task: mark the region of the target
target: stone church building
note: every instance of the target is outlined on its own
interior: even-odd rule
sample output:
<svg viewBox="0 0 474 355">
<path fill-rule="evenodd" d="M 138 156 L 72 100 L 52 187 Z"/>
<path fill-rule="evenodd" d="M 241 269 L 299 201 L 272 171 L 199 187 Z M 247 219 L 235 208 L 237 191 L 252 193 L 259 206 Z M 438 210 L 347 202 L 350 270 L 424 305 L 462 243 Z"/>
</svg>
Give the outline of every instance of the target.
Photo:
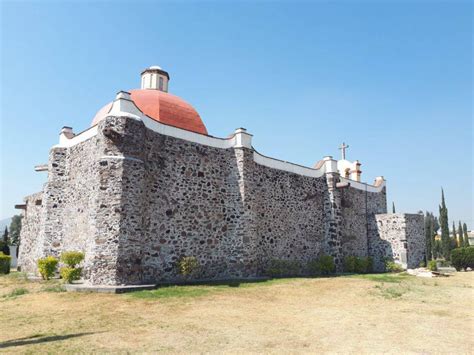
<svg viewBox="0 0 474 355">
<path fill-rule="evenodd" d="M 415 214 L 387 214 L 386 181 L 379 176 L 372 185 L 361 182 L 360 162 L 326 156 L 312 167 L 306 167 L 262 155 L 252 146 L 252 135 L 243 128 L 236 129 L 227 139 L 210 136 L 198 112 L 186 101 L 168 92 L 169 73 L 154 65 L 141 73 L 141 89 L 119 92 L 113 100 L 98 111 L 89 128 L 76 134 L 69 126 L 61 130 L 58 144 L 51 147 L 48 164 L 36 166 L 35 170 L 47 172 L 47 180 L 42 191 L 26 197 L 23 204 L 15 206 L 23 210 L 23 223 L 19 261 L 20 270 L 33 274 L 37 273 L 36 263 L 39 258 L 50 255 L 59 256 L 62 251 L 77 250 L 85 252 L 83 281 L 90 285 L 135 285 L 178 280 L 177 261 L 184 256 L 196 256 L 202 268 L 201 279 L 252 278 L 262 276 L 271 260 L 288 260 L 306 263 L 325 253 L 334 256 L 339 272 L 345 256 L 372 256 L 376 270 L 383 271 L 383 259 L 389 256 L 406 267 L 417 267 L 424 258 L 423 216 Z"/>
</svg>

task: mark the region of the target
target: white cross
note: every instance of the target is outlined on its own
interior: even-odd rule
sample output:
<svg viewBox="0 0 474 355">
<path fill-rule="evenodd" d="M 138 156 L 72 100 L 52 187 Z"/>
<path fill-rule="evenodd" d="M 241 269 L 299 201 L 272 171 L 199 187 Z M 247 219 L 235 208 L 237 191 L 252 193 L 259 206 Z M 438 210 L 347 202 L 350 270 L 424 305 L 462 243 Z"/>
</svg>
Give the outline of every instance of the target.
<svg viewBox="0 0 474 355">
<path fill-rule="evenodd" d="M 343 144 L 338 148 L 341 150 L 342 154 L 342 160 L 345 160 L 346 155 L 345 152 L 346 154 L 346 149 L 349 148 L 349 145 L 346 145 L 343 141 Z"/>
</svg>

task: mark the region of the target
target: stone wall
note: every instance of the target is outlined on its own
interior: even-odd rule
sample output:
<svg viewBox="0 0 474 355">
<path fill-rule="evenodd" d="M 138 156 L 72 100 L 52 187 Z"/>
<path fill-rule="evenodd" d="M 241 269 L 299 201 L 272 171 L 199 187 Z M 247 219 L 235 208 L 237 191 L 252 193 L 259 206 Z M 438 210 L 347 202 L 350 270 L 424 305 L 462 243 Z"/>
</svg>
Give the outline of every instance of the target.
<svg viewBox="0 0 474 355">
<path fill-rule="evenodd" d="M 407 268 L 415 268 L 419 267 L 421 262 L 425 261 L 426 255 L 426 243 L 424 227 L 424 216 L 421 214 L 405 214 L 406 225 L 406 229 L 405 233 L 407 241 L 407 260 Z"/>
<path fill-rule="evenodd" d="M 42 247 L 41 226 L 43 225 L 42 192 L 39 192 L 23 198 L 27 208 L 22 213 L 21 244 L 19 251 L 19 256 L 18 265 L 20 265 L 21 271 L 28 273 L 34 273 L 36 269 L 36 262 L 38 258 L 42 256 Z"/>
<path fill-rule="evenodd" d="M 122 192 L 118 230 L 113 232 L 119 240 L 112 238 L 112 246 L 101 249 L 117 256 L 117 283 L 139 283 L 178 279 L 176 264 L 183 256 L 196 256 L 202 266 L 202 278 L 252 277 L 262 275 L 272 259 L 290 260 L 305 263 L 324 253 L 333 255 L 342 263 L 339 226 L 343 218 L 340 207 L 342 194 L 336 189 L 330 194 L 326 177 L 312 178 L 263 166 L 253 162 L 253 150 L 245 148 L 222 149 L 205 146 L 158 133 L 145 128 L 140 121 L 109 117 L 100 129 L 108 151 L 103 153 L 110 158 L 115 157 L 115 171 L 120 171 L 121 179 L 112 176 L 107 179 L 109 184 L 122 184 L 116 188 Z M 348 224 L 346 230 L 357 227 L 357 250 L 347 247 L 347 255 L 367 255 L 366 215 L 385 212 L 385 193 L 364 193 L 359 200 L 346 207 Z M 107 283 L 110 277 L 97 277 L 94 282 Z M 359 190 L 349 188 L 347 193 L 351 199 Z M 104 210 L 109 212 L 109 218 L 103 221 L 110 224 L 110 202 Z M 104 162 L 104 174 L 110 168 Z M 97 276 L 105 270 L 97 267 Z M 330 232 L 334 235 L 331 240 L 326 237 Z M 113 261 L 108 269 L 115 270 Z M 100 231 L 102 223 L 96 222 Z M 364 213 L 357 212 L 363 206 Z"/>
<path fill-rule="evenodd" d="M 226 149 L 207 146 L 161 134 L 145 127 L 142 121 L 123 117 L 109 117 L 99 123 L 97 135 L 69 148 L 52 148 L 50 155 L 48 177 L 42 196 L 44 206 L 36 209 L 29 203 L 22 238 L 25 242 L 21 263 L 26 268 L 35 269 L 34 260 L 43 255 L 58 255 L 64 250 L 83 250 L 86 254 L 84 277 L 88 283 L 106 285 L 150 283 L 160 281 L 172 281 L 179 278 L 176 264 L 183 256 L 196 256 L 202 266 L 201 278 L 235 278 L 261 276 L 272 259 L 307 262 L 323 254 L 333 255 L 340 271 L 344 255 L 385 256 L 392 242 L 397 253 L 400 248 L 398 239 L 393 235 L 399 228 L 418 235 L 418 222 L 415 218 L 402 227 L 397 223 L 387 225 L 379 215 L 386 212 L 385 188 L 379 193 L 338 186 L 340 179 L 338 173 L 329 173 L 319 177 L 309 177 L 257 164 L 254 160 L 253 149 L 243 147 Z M 418 250 L 421 241 L 416 236 L 412 249 Z M 417 251 L 412 259 L 420 258 Z"/>
<path fill-rule="evenodd" d="M 97 179 L 96 168 L 96 148 L 97 138 L 93 137 L 89 140 L 76 145 L 70 148 L 61 148 L 53 147 L 50 152 L 48 164 L 48 179 L 42 191 L 26 199 L 27 204 L 22 225 L 19 264 L 23 270 L 36 275 L 37 271 L 36 263 L 37 259 L 49 255 L 59 257 L 62 251 L 78 250 L 86 252 L 86 259 L 84 264 L 86 278 L 90 269 L 93 252 L 92 252 L 95 221 Z M 42 201 L 40 205 L 34 201 Z M 30 251 L 34 249 L 34 254 Z"/>
<path fill-rule="evenodd" d="M 374 218 L 375 214 L 387 213 L 386 204 L 386 193 L 385 188 L 379 193 L 370 192 L 350 187 L 342 190 L 342 217 L 343 222 L 342 227 L 342 248 L 344 256 L 357 256 L 361 257 L 369 255 L 369 248 L 368 233 L 370 220 Z"/>
<path fill-rule="evenodd" d="M 405 268 L 414 268 L 419 266 L 420 262 L 424 260 L 425 254 L 424 224 L 423 215 L 415 214 L 379 214 L 375 216 L 376 228 L 373 229 L 369 239 L 371 248 L 370 253 L 374 260 L 374 266 L 377 271 L 384 271 L 384 266 L 383 264 L 384 258 L 390 258 Z"/>
</svg>

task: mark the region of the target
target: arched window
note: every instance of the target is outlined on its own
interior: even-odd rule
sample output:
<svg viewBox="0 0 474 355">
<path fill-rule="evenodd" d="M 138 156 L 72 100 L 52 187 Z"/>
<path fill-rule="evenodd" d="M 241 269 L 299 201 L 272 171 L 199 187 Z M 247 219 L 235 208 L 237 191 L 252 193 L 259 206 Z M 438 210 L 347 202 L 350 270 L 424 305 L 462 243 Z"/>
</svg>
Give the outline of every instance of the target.
<svg viewBox="0 0 474 355">
<path fill-rule="evenodd" d="M 162 92 L 163 90 L 163 79 L 160 75 L 159 80 L 159 88 Z"/>
<path fill-rule="evenodd" d="M 346 168 L 345 171 L 345 178 L 347 178 L 347 180 L 350 176 L 350 168 Z"/>
</svg>

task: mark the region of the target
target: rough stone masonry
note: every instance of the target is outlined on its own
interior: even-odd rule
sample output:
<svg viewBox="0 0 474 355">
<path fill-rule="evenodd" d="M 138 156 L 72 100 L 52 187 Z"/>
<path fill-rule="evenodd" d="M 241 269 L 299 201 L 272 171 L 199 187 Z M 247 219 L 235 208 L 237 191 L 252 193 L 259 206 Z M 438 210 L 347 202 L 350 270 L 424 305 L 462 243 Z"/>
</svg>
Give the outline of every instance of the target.
<svg viewBox="0 0 474 355">
<path fill-rule="evenodd" d="M 338 188 L 339 173 L 326 173 L 317 179 L 257 164 L 253 157 L 253 150 L 245 147 L 224 149 L 211 147 L 160 134 L 149 129 L 140 121 L 132 118 L 111 116 L 99 124 L 97 135 L 68 148 L 56 147 L 51 150 L 48 168 L 48 179 L 43 191 L 26 198 L 19 262 L 23 271 L 36 274 L 36 259 L 48 255 L 58 256 L 63 250 L 82 250 L 86 254 L 84 279 L 94 285 L 144 284 L 178 279 L 176 264 L 182 256 L 195 256 L 202 266 L 202 278 L 241 278 L 261 276 L 272 259 L 308 262 L 323 254 L 333 255 L 340 271 L 344 255 L 373 256 L 377 270 L 381 270 L 383 257 L 391 256 L 410 267 L 417 266 L 424 257 L 423 221 L 420 215 L 386 214 L 386 191 L 369 192 L 349 187 Z"/>
<path fill-rule="evenodd" d="M 47 166 L 41 169 L 47 171 L 47 181 L 42 191 L 26 197 L 23 206 L 23 222 L 19 260 L 21 270 L 36 275 L 38 258 L 50 255 L 59 256 L 63 251 L 76 250 L 85 252 L 83 279 L 87 285 L 137 285 L 180 280 L 177 263 L 184 256 L 196 256 L 201 266 L 199 278 L 208 279 L 252 278 L 262 276 L 272 260 L 296 261 L 305 264 L 322 255 L 332 255 L 340 272 L 346 256 L 373 257 L 376 271 L 382 271 L 384 258 L 389 257 L 406 267 L 415 267 L 424 259 L 423 216 L 407 214 L 387 214 L 385 181 L 381 178 L 372 186 L 360 182 L 360 163 L 326 157 L 313 169 L 263 156 L 254 149 L 251 143 L 252 136 L 241 128 L 225 140 L 210 136 L 192 107 L 174 96 L 148 88 L 130 93 L 120 91 L 114 102 L 105 107 L 103 117 L 95 118 L 92 127 L 76 135 L 67 127 L 61 132 L 60 143 L 51 149 Z M 168 74 L 158 67 L 153 67 L 141 73 L 147 86 L 157 82 L 153 75 L 161 75 L 167 85 Z M 145 112 L 149 105 L 159 101 L 159 118 L 153 118 L 154 111 Z M 169 121 L 176 112 L 180 115 L 174 123 Z M 160 122 L 168 115 L 167 123 Z M 150 96 L 154 101 L 146 102 Z"/>
</svg>

